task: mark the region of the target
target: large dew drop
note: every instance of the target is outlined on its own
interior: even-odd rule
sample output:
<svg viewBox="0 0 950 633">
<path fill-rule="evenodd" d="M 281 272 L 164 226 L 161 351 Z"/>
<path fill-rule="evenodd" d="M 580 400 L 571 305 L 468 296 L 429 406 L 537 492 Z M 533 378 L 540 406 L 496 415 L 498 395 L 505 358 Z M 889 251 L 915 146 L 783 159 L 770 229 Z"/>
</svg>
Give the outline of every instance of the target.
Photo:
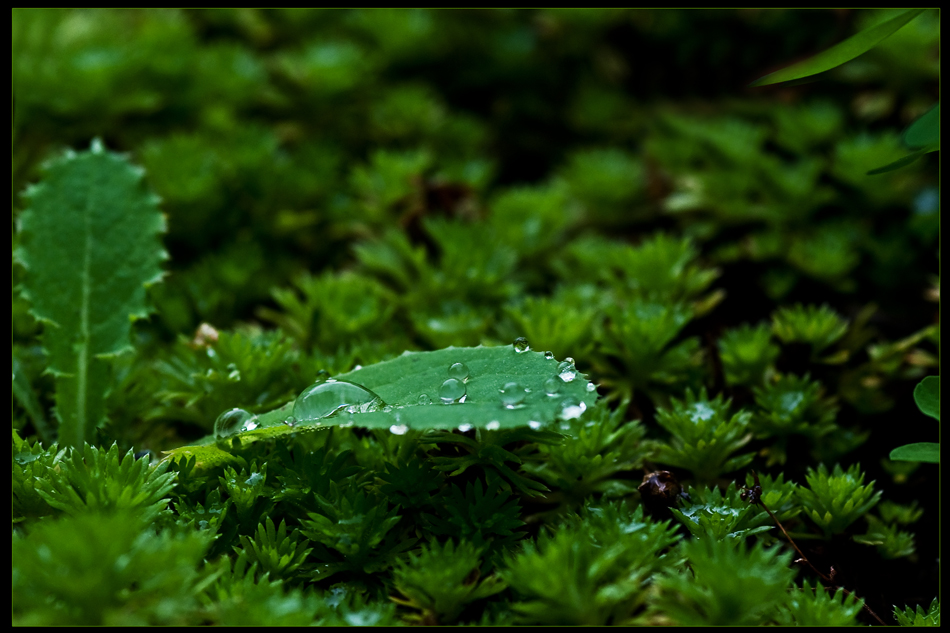
<svg viewBox="0 0 950 633">
<path fill-rule="evenodd" d="M 513 346 L 514 346 L 516 352 L 521 353 L 525 352 L 530 351 L 530 347 L 527 339 L 523 337 L 519 337 L 514 340 Z"/>
<path fill-rule="evenodd" d="M 583 414 L 587 407 L 583 401 L 579 401 L 571 397 L 567 397 L 561 403 L 561 410 L 558 415 L 559 419 L 566 421 L 578 418 Z"/>
<path fill-rule="evenodd" d="M 218 416 L 215 422 L 214 429 L 214 434 L 216 439 L 221 439 L 229 437 L 242 431 L 245 425 L 253 416 L 248 412 L 239 408 L 234 408 L 224 412 Z"/>
<path fill-rule="evenodd" d="M 573 381 L 576 376 L 576 371 L 572 359 L 568 359 L 563 361 L 558 365 L 557 372 L 558 377 L 565 383 Z"/>
<path fill-rule="evenodd" d="M 293 409 L 293 416 L 298 422 L 311 421 L 329 417 L 341 413 L 365 413 L 377 411 L 386 406 L 382 399 L 370 390 L 360 385 L 345 381 L 329 380 L 314 384 L 304 390 L 295 401 Z"/>
<path fill-rule="evenodd" d="M 470 373 L 469 368 L 463 363 L 457 362 L 448 367 L 448 372 L 449 376 L 456 379 L 464 382 L 468 381 Z"/>
<path fill-rule="evenodd" d="M 501 403 L 505 408 L 512 409 L 516 407 L 522 403 L 525 397 L 525 389 L 518 382 L 508 382 L 499 390 L 501 395 Z"/>
<path fill-rule="evenodd" d="M 466 394 L 466 387 L 461 381 L 455 378 L 449 378 L 442 383 L 439 394 L 443 403 L 449 404 L 461 401 Z"/>
</svg>

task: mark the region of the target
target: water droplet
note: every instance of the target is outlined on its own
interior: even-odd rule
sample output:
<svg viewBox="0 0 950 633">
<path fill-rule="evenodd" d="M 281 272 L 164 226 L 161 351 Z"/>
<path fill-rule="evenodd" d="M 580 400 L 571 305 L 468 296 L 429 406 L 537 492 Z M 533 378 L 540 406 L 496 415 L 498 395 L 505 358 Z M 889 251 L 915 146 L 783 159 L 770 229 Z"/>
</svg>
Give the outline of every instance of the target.
<svg viewBox="0 0 950 633">
<path fill-rule="evenodd" d="M 362 369 L 362 365 L 358 364 L 354 367 L 354 371 Z"/>
<path fill-rule="evenodd" d="M 392 412 L 394 409 L 394 407 L 390 405 L 386 405 L 382 407 L 381 411 L 386 412 Z"/>
<path fill-rule="evenodd" d="M 463 363 L 457 362 L 448 367 L 448 373 L 450 377 L 466 382 L 468 381 L 470 373 L 468 367 Z"/>
<path fill-rule="evenodd" d="M 576 376 L 576 371 L 572 359 L 568 359 L 563 361 L 558 365 L 557 372 L 558 377 L 565 383 L 573 381 Z"/>
<path fill-rule="evenodd" d="M 528 422 L 529 427 L 534 430 L 537 430 L 541 428 L 542 424 L 541 422 L 533 420 L 532 420 Z"/>
<path fill-rule="evenodd" d="M 597 386 L 593 383 L 588 383 L 586 387 L 587 392 L 592 392 L 596 391 Z"/>
<path fill-rule="evenodd" d="M 460 432 L 465 433 L 469 431 L 473 428 L 473 424 L 464 423 L 460 425 L 459 425 L 458 429 Z"/>
<path fill-rule="evenodd" d="M 486 424 L 486 430 L 491 430 L 489 431 L 498 430 L 500 427 L 500 422 L 497 420 L 493 420 Z"/>
<path fill-rule="evenodd" d="M 575 365 L 576 364 L 574 359 L 571 357 L 566 357 L 565 360 L 567 362 L 571 364 L 571 365 Z"/>
<path fill-rule="evenodd" d="M 427 405 L 431 404 L 431 399 L 428 395 L 423 393 L 419 396 L 418 400 L 418 404 L 421 405 Z"/>
<path fill-rule="evenodd" d="M 562 382 L 558 377 L 550 377 L 545 381 L 544 386 L 545 392 L 550 396 L 555 396 L 559 392 Z"/>
<path fill-rule="evenodd" d="M 297 421 L 293 416 L 289 416 L 283 420 L 283 423 L 287 425 L 288 426 L 293 427 L 296 425 Z"/>
<path fill-rule="evenodd" d="M 363 386 L 345 381 L 330 380 L 312 385 L 304 390 L 295 401 L 293 409 L 293 416 L 299 421 L 308 421 L 326 418 L 341 412 L 354 413 L 364 413 L 377 411 L 386 405 L 379 396 Z"/>
<path fill-rule="evenodd" d="M 559 414 L 559 418 L 565 421 L 575 419 L 581 416 L 587 408 L 584 402 L 580 402 L 570 396 L 561 402 L 561 410 Z"/>
<path fill-rule="evenodd" d="M 258 426 L 257 420 L 257 416 L 254 416 L 244 424 L 241 431 L 251 431 L 257 429 L 259 425 Z"/>
<path fill-rule="evenodd" d="M 397 435 L 404 435 L 408 430 L 408 426 L 403 424 L 393 425 L 389 429 L 391 433 Z"/>
<path fill-rule="evenodd" d="M 462 401 L 466 394 L 466 389 L 463 383 L 459 380 L 455 378 L 448 378 L 441 384 L 439 396 L 443 403 L 448 404 Z"/>
<path fill-rule="evenodd" d="M 530 351 L 530 347 L 528 342 L 526 338 L 522 337 L 517 337 L 514 341 L 513 345 L 516 352 L 521 353 L 525 352 Z"/>
<path fill-rule="evenodd" d="M 518 382 L 508 382 L 499 390 L 501 394 L 501 402 L 505 408 L 512 409 L 523 402 L 525 395 L 525 390 Z"/>
<path fill-rule="evenodd" d="M 324 382 L 330 378 L 328 371 L 324 369 L 321 369 L 316 372 L 315 383 Z"/>
<path fill-rule="evenodd" d="M 546 360 L 553 360 L 554 356 L 553 352 L 549 351 L 544 351 L 544 356 Z"/>
<path fill-rule="evenodd" d="M 216 439 L 222 439 L 236 434 L 240 432 L 245 423 L 253 417 L 250 413 L 240 408 L 234 408 L 221 413 L 216 420 L 214 426 L 214 434 Z"/>
</svg>

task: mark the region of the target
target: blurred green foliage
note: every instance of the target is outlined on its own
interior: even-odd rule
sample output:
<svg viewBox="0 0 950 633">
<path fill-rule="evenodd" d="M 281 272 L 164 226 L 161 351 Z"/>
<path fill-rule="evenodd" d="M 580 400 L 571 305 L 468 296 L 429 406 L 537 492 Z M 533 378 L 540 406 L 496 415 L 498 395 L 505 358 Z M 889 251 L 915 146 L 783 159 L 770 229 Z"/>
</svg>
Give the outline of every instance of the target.
<svg viewBox="0 0 950 633">
<path fill-rule="evenodd" d="M 133 327 L 134 351 L 116 358 L 95 449 L 61 451 L 49 412 L 56 394 L 34 321 L 19 290 L 24 270 L 13 268 L 13 620 L 15 624 L 516 624 L 856 624 L 861 616 L 854 599 L 824 590 L 795 568 L 765 512 L 741 502 L 732 480 L 760 471 L 766 504 L 796 536 L 834 548 L 847 537 L 883 579 L 908 560 L 925 567 L 936 554 L 936 478 L 930 470 L 902 471 L 880 459 L 895 445 L 932 439 L 907 393 L 921 377 L 937 373 L 939 173 L 932 154 L 899 171 L 868 177 L 866 171 L 903 156 L 899 131 L 930 108 L 939 90 L 939 16 L 928 10 L 884 43 L 816 83 L 743 91 L 753 78 L 827 47 L 888 14 L 874 10 L 15 10 L 13 14 L 13 225 L 27 204 L 20 192 L 41 177 L 41 163 L 64 147 L 85 148 L 96 135 L 141 166 L 167 217 L 168 277 L 148 290 L 156 313 Z M 125 452 L 147 449 L 155 456 L 210 433 L 218 413 L 236 406 L 262 413 L 289 401 L 323 369 L 333 375 L 415 350 L 510 343 L 518 335 L 558 358 L 572 356 L 598 386 L 601 403 L 548 432 L 501 434 L 471 430 L 422 436 L 341 428 L 237 449 L 230 464 L 208 467 L 191 459 L 160 467 Z M 678 501 L 670 524 L 645 515 L 634 487 L 654 464 L 673 469 L 692 498 Z M 935 578 L 924 569 L 874 607 L 904 623 L 934 621 Z"/>
</svg>

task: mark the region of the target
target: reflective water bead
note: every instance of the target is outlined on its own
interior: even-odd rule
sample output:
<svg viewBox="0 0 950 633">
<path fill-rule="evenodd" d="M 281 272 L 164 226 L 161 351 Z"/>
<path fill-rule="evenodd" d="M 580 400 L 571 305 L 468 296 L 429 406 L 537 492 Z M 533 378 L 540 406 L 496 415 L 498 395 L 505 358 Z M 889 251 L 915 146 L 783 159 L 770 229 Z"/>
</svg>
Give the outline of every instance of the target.
<svg viewBox="0 0 950 633">
<path fill-rule="evenodd" d="M 423 393 L 419 396 L 418 400 L 418 404 L 421 405 L 427 405 L 431 404 L 431 400 L 429 396 L 428 395 Z"/>
<path fill-rule="evenodd" d="M 573 363 L 569 360 L 565 360 L 558 365 L 557 372 L 558 377 L 564 382 L 572 382 L 576 376 L 576 371 Z"/>
<path fill-rule="evenodd" d="M 449 378 L 444 381 L 440 388 L 440 399 L 446 404 L 458 402 L 466 395 L 466 389 L 464 385 L 460 380 L 453 378 Z"/>
<path fill-rule="evenodd" d="M 370 390 L 360 385 L 344 381 L 330 380 L 312 385 L 303 391 L 294 402 L 293 415 L 298 421 L 308 421 L 326 418 L 344 411 L 350 413 L 365 413 L 380 410 L 385 404 L 381 398 Z"/>
<path fill-rule="evenodd" d="M 586 405 L 584 402 L 580 402 L 573 398 L 567 397 L 561 403 L 561 410 L 558 417 L 563 420 L 571 420 L 580 417 L 586 409 Z"/>
<path fill-rule="evenodd" d="M 465 433 L 469 431 L 473 428 L 473 425 L 468 423 L 464 423 L 459 425 L 458 430 L 463 433 Z"/>
<path fill-rule="evenodd" d="M 507 382 L 500 390 L 502 404 L 507 408 L 513 408 L 522 402 L 525 397 L 525 390 L 518 382 Z"/>
<path fill-rule="evenodd" d="M 233 408 L 220 414 L 216 420 L 214 426 L 214 434 L 217 439 L 225 438 L 234 435 L 240 431 L 244 425 L 252 416 L 249 412 L 239 408 Z"/>
<path fill-rule="evenodd" d="M 283 423 L 288 426 L 293 427 L 295 426 L 297 422 L 295 418 L 293 416 L 289 416 L 283 420 Z"/>
<path fill-rule="evenodd" d="M 594 392 L 597 388 L 595 384 L 593 383 L 588 383 L 585 389 L 589 392 Z"/>
<path fill-rule="evenodd" d="M 549 351 L 544 352 L 544 354 L 545 360 L 553 360 L 554 356 L 553 352 Z"/>
<path fill-rule="evenodd" d="M 542 424 L 541 422 L 533 420 L 532 420 L 528 422 L 529 427 L 534 430 L 537 430 L 541 428 Z"/>
<path fill-rule="evenodd" d="M 330 378 L 328 371 L 324 369 L 321 369 L 317 371 L 314 383 L 324 382 Z"/>
<path fill-rule="evenodd" d="M 521 353 L 529 351 L 530 347 L 528 342 L 526 338 L 522 337 L 517 337 L 514 341 L 513 345 L 516 352 Z"/>
<path fill-rule="evenodd" d="M 560 388 L 563 383 L 558 377 L 550 377 L 545 381 L 544 386 L 545 392 L 550 396 L 555 396 L 559 392 Z"/>
<path fill-rule="evenodd" d="M 470 373 L 468 367 L 464 363 L 456 362 L 451 365 L 448 369 L 448 373 L 450 377 L 466 382 L 468 381 Z"/>
<path fill-rule="evenodd" d="M 486 424 L 486 430 L 498 430 L 500 427 L 500 422 L 497 420 L 493 420 Z"/>
<path fill-rule="evenodd" d="M 255 430 L 259 426 L 257 422 L 257 416 L 254 416 L 244 424 L 241 431 L 250 431 Z"/>
<path fill-rule="evenodd" d="M 397 435 L 404 435 L 408 430 L 408 426 L 403 424 L 393 425 L 389 429 L 391 433 Z"/>
</svg>

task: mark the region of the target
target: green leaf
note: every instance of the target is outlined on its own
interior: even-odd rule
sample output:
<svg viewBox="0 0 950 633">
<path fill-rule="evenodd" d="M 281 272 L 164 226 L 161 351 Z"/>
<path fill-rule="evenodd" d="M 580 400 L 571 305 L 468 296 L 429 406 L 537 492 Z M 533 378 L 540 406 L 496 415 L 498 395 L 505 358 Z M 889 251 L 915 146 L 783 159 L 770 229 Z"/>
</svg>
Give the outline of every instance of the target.
<svg viewBox="0 0 950 633">
<path fill-rule="evenodd" d="M 939 376 L 927 376 L 915 387 L 914 394 L 915 401 L 920 409 L 924 414 L 939 420 Z"/>
<path fill-rule="evenodd" d="M 903 138 L 904 142 L 908 147 L 915 148 L 920 148 L 930 146 L 935 144 L 939 147 L 939 101 L 933 108 L 912 123 L 904 133 Z"/>
<path fill-rule="evenodd" d="M 915 461 L 931 463 L 939 463 L 939 443 L 924 442 L 906 445 L 893 449 L 888 457 L 892 460 L 907 461 Z"/>
<path fill-rule="evenodd" d="M 913 163 L 926 154 L 935 151 L 939 151 L 939 143 L 935 143 L 886 165 L 866 172 L 866 175 L 876 175 L 892 171 L 906 166 Z"/>
<path fill-rule="evenodd" d="M 251 428 L 229 438 L 231 447 L 272 437 L 339 426 L 388 429 L 397 434 L 411 430 L 452 429 L 466 426 L 491 430 L 546 425 L 558 419 L 568 420 L 578 416 L 595 403 L 597 396 L 595 387 L 570 363 L 529 350 L 520 353 L 510 345 L 498 347 L 447 348 L 428 352 L 405 352 L 399 357 L 336 376 L 334 380 L 361 385 L 381 398 L 382 405 L 364 408 L 364 412 L 342 413 L 314 420 L 296 420 L 292 427 L 285 422 L 293 415 L 293 402 L 254 418 Z M 193 445 L 181 447 L 168 452 L 173 458 L 191 455 L 205 465 L 220 464 L 233 460 L 226 450 L 229 441 L 217 446 L 212 435 Z M 445 405 L 439 395 L 443 383 L 451 378 L 449 367 L 456 363 L 464 364 L 469 376 L 464 383 L 464 400 Z M 503 396 L 513 405 L 509 408 L 503 402 Z M 509 383 L 517 383 L 518 387 L 509 387 Z"/>
<path fill-rule="evenodd" d="M 926 9 L 915 9 L 903 13 L 882 23 L 866 29 L 856 34 L 844 41 L 806 60 L 767 75 L 751 83 L 751 87 L 763 86 L 815 75 L 834 68 L 854 59 L 869 50 L 894 33 L 924 11 Z"/>
<path fill-rule="evenodd" d="M 104 399 L 111 382 L 111 368 L 105 360 L 130 348 L 131 320 L 146 317 L 148 310 L 145 286 L 161 279 L 160 261 L 168 257 L 156 236 L 165 230 L 164 218 L 157 209 L 158 198 L 142 188 L 143 170 L 130 164 L 123 156 L 104 151 L 101 142 L 94 140 L 89 151 L 76 154 L 71 151 L 47 165 L 43 183 L 28 189 L 29 206 L 19 219 L 20 246 L 16 255 L 25 268 L 22 291 L 32 304 L 32 314 L 45 324 L 43 342 L 50 361 L 47 370 L 56 377 L 56 414 L 60 422 L 60 443 L 76 447 L 93 438 L 94 430 L 104 417 Z"/>
</svg>

